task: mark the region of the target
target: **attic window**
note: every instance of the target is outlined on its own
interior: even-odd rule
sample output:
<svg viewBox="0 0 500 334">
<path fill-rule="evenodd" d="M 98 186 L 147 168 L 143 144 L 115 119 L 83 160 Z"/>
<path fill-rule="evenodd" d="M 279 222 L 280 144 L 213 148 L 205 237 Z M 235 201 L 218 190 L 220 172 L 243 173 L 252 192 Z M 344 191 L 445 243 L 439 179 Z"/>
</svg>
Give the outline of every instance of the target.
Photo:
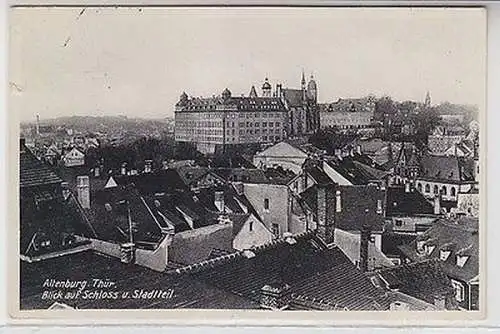
<svg viewBox="0 0 500 334">
<path fill-rule="evenodd" d="M 106 211 L 111 212 L 112 210 L 112 208 L 110 204 L 109 203 L 105 203 L 105 207 Z"/>
<path fill-rule="evenodd" d="M 451 253 L 451 251 L 447 250 L 441 250 L 440 253 L 440 260 L 442 261 L 446 261 L 450 255 Z"/>
<path fill-rule="evenodd" d="M 469 256 L 463 255 L 457 255 L 456 258 L 456 265 L 461 268 L 463 267 L 469 258 Z"/>
</svg>

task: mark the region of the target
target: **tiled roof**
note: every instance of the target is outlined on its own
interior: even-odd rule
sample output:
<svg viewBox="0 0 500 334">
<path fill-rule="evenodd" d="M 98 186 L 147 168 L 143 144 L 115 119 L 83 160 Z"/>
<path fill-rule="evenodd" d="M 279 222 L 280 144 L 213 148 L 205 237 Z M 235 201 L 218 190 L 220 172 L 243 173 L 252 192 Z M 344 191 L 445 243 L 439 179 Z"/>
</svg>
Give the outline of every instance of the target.
<svg viewBox="0 0 500 334">
<path fill-rule="evenodd" d="M 290 107 L 296 107 L 303 106 L 303 91 L 300 89 L 290 89 L 286 88 L 282 90 L 284 98 L 287 102 Z"/>
<path fill-rule="evenodd" d="M 255 168 L 250 169 L 244 168 L 217 168 L 212 170 L 214 173 L 227 181 L 235 181 L 247 183 L 269 183 L 269 181 L 265 174 L 263 170 Z"/>
<path fill-rule="evenodd" d="M 421 165 L 422 173 L 419 177 L 426 179 L 441 180 L 450 182 L 473 181 L 473 173 L 469 170 L 470 166 L 466 164 L 465 160 L 452 156 L 445 156 L 423 155 Z"/>
<path fill-rule="evenodd" d="M 454 291 L 450 280 L 443 271 L 438 260 L 429 260 L 421 262 L 413 263 L 377 270 L 377 274 L 388 284 L 388 289 L 396 289 L 401 292 L 425 301 L 431 304 L 435 302 L 435 297 L 442 296 L 453 296 Z"/>
<path fill-rule="evenodd" d="M 422 194 L 414 189 L 409 192 L 406 192 L 404 187 L 391 186 L 387 188 L 386 207 L 386 216 L 410 215 L 419 214 L 434 214 L 434 207 Z"/>
<path fill-rule="evenodd" d="M 24 188 L 49 184 L 56 184 L 64 181 L 47 165 L 37 159 L 29 149 L 25 146 L 21 144 L 20 151 L 20 187 Z"/>
<path fill-rule="evenodd" d="M 452 251 L 445 261 L 440 260 L 443 270 L 449 277 L 459 279 L 467 282 L 476 277 L 479 273 L 479 247 L 478 224 L 478 219 L 469 217 L 460 217 L 452 219 L 441 219 L 435 222 L 431 228 L 421 235 L 411 244 L 399 246 L 404 255 L 414 261 L 423 261 L 429 259 L 440 259 L 440 249 Z M 417 241 L 425 241 L 430 246 L 435 246 L 433 251 L 429 256 L 425 251 L 417 252 Z M 456 254 L 460 254 L 469 256 L 463 267 L 459 267 L 456 263 Z"/>
<path fill-rule="evenodd" d="M 199 167 L 183 166 L 176 169 L 180 177 L 185 184 L 188 185 L 192 184 L 192 183 L 208 173 L 209 169 L 206 167 Z"/>
<path fill-rule="evenodd" d="M 375 174 L 373 170 L 367 168 L 360 163 L 355 161 L 354 157 L 347 157 L 340 159 L 336 157 L 331 157 L 325 162 L 332 168 L 350 182 L 355 185 L 365 185 L 372 181 L 379 179 L 383 172 Z"/>
<path fill-rule="evenodd" d="M 27 255 L 32 255 L 32 249 L 29 254 L 25 253 L 35 233 L 44 234 L 50 236 L 75 233 L 81 235 L 90 237 L 93 236 L 93 232 L 78 206 L 78 204 L 72 195 L 66 201 L 61 197 L 57 197 L 51 194 L 52 199 L 50 199 L 53 208 L 52 211 L 43 216 L 35 209 L 33 203 L 28 203 L 29 198 L 21 201 L 21 212 L 20 216 L 21 222 L 20 229 L 20 250 L 22 254 Z"/>
<path fill-rule="evenodd" d="M 155 173 L 149 173 L 127 176 L 121 175 L 114 177 L 115 180 L 118 184 L 123 186 L 133 184 L 138 189 L 141 194 L 150 194 L 173 191 L 176 190 L 187 190 L 186 186 L 179 175 L 176 170 L 170 169 L 162 170 Z"/>
<path fill-rule="evenodd" d="M 109 188 L 96 192 L 92 197 L 90 210 L 92 218 L 92 224 L 99 238 L 105 240 L 109 240 L 113 242 L 124 242 L 128 241 L 129 235 L 129 219 L 127 206 L 130 208 L 130 216 L 132 221 L 135 226 L 133 235 L 136 241 L 149 242 L 157 243 L 161 240 L 161 233 L 157 218 L 151 212 L 144 199 L 140 195 L 135 187 L 131 186 L 124 187 L 118 186 L 119 187 Z"/>
<path fill-rule="evenodd" d="M 214 111 L 221 106 L 230 109 L 235 109 L 239 111 L 255 111 L 284 112 L 285 110 L 283 104 L 279 98 L 271 97 L 229 97 L 226 99 L 219 97 L 201 98 L 194 97 L 183 102 L 181 101 L 177 103 L 177 107 L 181 107 L 183 111 L 194 111 L 203 112 Z"/>
<path fill-rule="evenodd" d="M 259 302 L 261 294 L 261 288 L 267 285 L 290 285 L 292 297 L 305 296 L 312 298 L 320 298 L 333 303 L 340 303 L 345 307 L 355 310 L 387 309 L 388 305 L 384 296 L 372 285 L 368 279 L 356 269 L 345 255 L 336 247 L 332 249 L 325 249 L 311 233 L 296 237 L 296 243 L 292 245 L 283 240 L 276 241 L 272 244 L 256 247 L 253 251 L 254 257 L 247 258 L 240 252 L 214 259 L 201 266 L 192 267 L 186 271 L 178 268 L 179 273 L 190 273 L 190 276 L 218 288 L 249 299 L 255 302 Z"/>
<path fill-rule="evenodd" d="M 193 280 L 188 277 L 176 277 L 153 271 L 140 266 L 123 264 L 117 259 L 87 251 L 85 252 L 34 263 L 21 262 L 20 297 L 20 305 L 23 310 L 48 308 L 54 301 L 49 299 L 42 299 L 42 293 L 48 289 L 42 286 L 47 278 L 64 281 L 69 280 L 73 281 L 82 280 L 90 281 L 85 290 L 96 291 L 100 289 L 90 287 L 91 278 L 109 279 L 117 285 L 105 291 L 109 292 L 116 291 L 120 292 L 125 291 L 133 292 L 142 290 L 149 292 L 155 290 L 168 291 L 173 288 L 173 295 L 169 298 L 119 298 L 115 299 L 109 298 L 79 298 L 64 301 L 67 305 L 81 309 L 182 309 L 186 308 L 211 309 L 223 308 L 232 309 L 259 309 L 259 304 L 226 291 L 215 288 L 201 282 Z"/>
<path fill-rule="evenodd" d="M 317 166 L 314 166 L 316 167 L 307 168 L 306 172 L 308 173 L 310 177 L 314 179 L 318 184 L 329 184 L 333 183 L 333 182 L 329 177 L 322 169 Z"/>
</svg>

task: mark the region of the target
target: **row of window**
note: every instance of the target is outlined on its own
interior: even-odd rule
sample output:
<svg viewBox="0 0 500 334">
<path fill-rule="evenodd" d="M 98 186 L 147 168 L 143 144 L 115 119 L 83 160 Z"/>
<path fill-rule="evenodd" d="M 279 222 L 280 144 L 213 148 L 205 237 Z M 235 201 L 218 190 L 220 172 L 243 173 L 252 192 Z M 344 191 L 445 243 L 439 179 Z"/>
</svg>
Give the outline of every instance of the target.
<svg viewBox="0 0 500 334">
<path fill-rule="evenodd" d="M 282 130 L 277 128 L 275 129 L 262 129 L 262 131 L 259 129 L 251 130 L 253 129 L 245 129 L 247 130 L 240 129 L 239 132 L 240 135 L 248 134 L 253 135 L 253 134 L 258 135 L 262 133 L 263 134 L 268 134 L 266 133 L 273 134 L 281 134 Z M 235 130 L 234 129 L 230 130 L 228 128 L 227 132 L 228 136 L 230 134 L 234 135 L 235 134 Z"/>
<path fill-rule="evenodd" d="M 441 191 L 442 195 L 447 196 L 448 194 L 448 188 L 445 184 L 441 187 Z M 429 193 L 431 192 L 431 188 L 430 184 L 426 183 L 424 187 L 424 193 Z M 456 187 L 449 187 L 451 188 L 450 192 L 450 196 L 456 196 Z M 433 190 L 434 195 L 439 193 L 439 189 L 438 185 L 434 185 Z M 418 182 L 417 184 L 417 188 L 419 192 L 422 192 L 422 187 L 423 189 L 422 183 Z"/>
<path fill-rule="evenodd" d="M 239 122 L 239 127 L 260 127 L 261 123 L 259 122 L 254 122 L 256 123 L 250 122 Z M 272 127 L 276 126 L 277 127 L 281 126 L 281 123 L 279 122 L 262 122 L 262 127 Z M 232 122 L 227 122 L 227 126 L 230 127 L 234 127 L 236 123 Z"/>
<path fill-rule="evenodd" d="M 258 138 L 241 138 L 231 137 L 227 138 L 226 143 L 231 142 L 246 142 L 250 141 L 253 142 L 258 139 L 259 140 L 266 142 L 269 141 L 279 141 L 283 138 L 280 136 L 264 135 Z"/>
</svg>

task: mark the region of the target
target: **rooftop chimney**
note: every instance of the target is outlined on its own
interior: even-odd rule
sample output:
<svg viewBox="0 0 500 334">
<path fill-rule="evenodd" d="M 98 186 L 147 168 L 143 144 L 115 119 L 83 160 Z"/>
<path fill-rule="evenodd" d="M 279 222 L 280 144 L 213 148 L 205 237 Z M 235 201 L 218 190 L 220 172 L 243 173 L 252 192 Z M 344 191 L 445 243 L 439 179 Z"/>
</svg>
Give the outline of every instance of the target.
<svg viewBox="0 0 500 334">
<path fill-rule="evenodd" d="M 127 164 L 125 161 L 123 164 L 122 162 L 121 169 L 121 175 L 127 175 Z"/>
<path fill-rule="evenodd" d="M 217 208 L 220 212 L 224 212 L 225 210 L 224 196 L 224 192 L 222 191 L 216 191 L 215 194 L 214 203 Z"/>
<path fill-rule="evenodd" d="M 441 196 L 440 192 L 437 194 L 435 194 L 434 199 L 434 214 L 437 215 L 441 214 Z"/>
<path fill-rule="evenodd" d="M 145 165 L 144 172 L 147 173 L 151 173 L 152 171 L 152 165 L 153 161 L 151 160 L 145 160 Z"/>
<path fill-rule="evenodd" d="M 360 269 L 363 273 L 368 271 L 368 251 L 369 243 L 371 236 L 371 228 L 368 222 L 366 221 L 365 221 L 362 227 L 360 238 Z M 365 212 L 368 213 L 368 209 L 366 209 Z"/>
<path fill-rule="evenodd" d="M 133 243 L 126 243 L 120 245 L 121 258 L 121 262 L 123 263 L 130 264 L 134 264 L 135 262 L 135 244 Z"/>
<path fill-rule="evenodd" d="M 361 155 L 362 154 L 361 145 L 357 145 L 356 149 L 357 147 L 357 154 Z"/>
<path fill-rule="evenodd" d="M 94 169 L 94 177 L 99 177 L 100 175 L 100 167 L 98 166 L 97 165 Z"/>
<path fill-rule="evenodd" d="M 411 186 L 409 181 L 406 181 L 405 184 L 405 192 L 408 193 L 411 191 Z"/>
<path fill-rule="evenodd" d="M 326 244 L 332 244 L 334 241 L 334 232 L 335 228 L 334 223 L 334 214 L 329 201 L 331 194 L 332 190 L 329 186 L 325 185 L 317 184 L 317 232 L 319 237 L 321 237 Z"/>
<path fill-rule="evenodd" d="M 274 310 L 281 310 L 285 309 L 288 305 L 290 293 L 290 286 L 285 283 L 285 284 L 266 285 L 261 288 L 261 295 L 260 304 L 262 308 Z"/>
<path fill-rule="evenodd" d="M 335 194 L 335 200 L 336 212 L 341 212 L 342 210 L 342 201 L 341 194 L 340 190 L 337 190 Z"/>
<path fill-rule="evenodd" d="M 78 200 L 82 207 L 86 209 L 90 209 L 90 187 L 89 176 L 77 176 L 77 194 Z"/>
<path fill-rule="evenodd" d="M 62 182 L 61 185 L 62 189 L 62 193 L 64 200 L 67 200 L 69 197 L 71 193 L 70 187 L 68 182 Z"/>
</svg>

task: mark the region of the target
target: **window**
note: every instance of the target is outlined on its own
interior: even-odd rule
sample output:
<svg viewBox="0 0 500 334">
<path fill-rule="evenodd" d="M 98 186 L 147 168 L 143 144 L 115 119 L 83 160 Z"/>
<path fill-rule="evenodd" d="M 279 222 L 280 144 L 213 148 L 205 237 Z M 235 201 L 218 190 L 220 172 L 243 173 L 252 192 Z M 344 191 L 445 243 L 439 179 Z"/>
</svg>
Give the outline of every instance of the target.
<svg viewBox="0 0 500 334">
<path fill-rule="evenodd" d="M 382 207 L 382 200 L 377 200 L 377 211 L 375 211 L 379 214 L 381 214 L 383 210 Z"/>
<path fill-rule="evenodd" d="M 468 260 L 469 256 L 457 255 L 456 258 L 456 264 L 457 266 L 462 268 Z"/>
<path fill-rule="evenodd" d="M 425 249 L 427 255 L 431 255 L 435 248 L 435 246 L 433 245 L 427 245 L 426 244 Z"/>
<path fill-rule="evenodd" d="M 252 232 L 253 230 L 253 222 L 252 220 L 249 224 L 249 231 Z"/>
<path fill-rule="evenodd" d="M 274 123 L 272 122 L 270 122 L 269 125 L 269 127 L 273 127 Z"/>
<path fill-rule="evenodd" d="M 447 250 L 441 250 L 440 253 L 440 260 L 442 261 L 446 261 L 451 253 L 451 251 Z"/>
<path fill-rule="evenodd" d="M 262 125 L 263 127 L 267 127 L 267 122 L 263 122 Z"/>
<path fill-rule="evenodd" d="M 264 208 L 265 210 L 269 210 L 269 200 L 270 199 L 266 198 L 264 200 Z"/>
<path fill-rule="evenodd" d="M 403 223 L 403 221 L 399 219 L 395 220 L 395 226 L 398 227 L 402 227 Z"/>
<path fill-rule="evenodd" d="M 275 125 L 277 127 L 281 126 L 280 125 L 280 122 L 276 122 Z"/>
<path fill-rule="evenodd" d="M 272 232 L 275 237 L 279 237 L 279 225 L 275 223 L 273 223 L 272 226 Z"/>
<path fill-rule="evenodd" d="M 451 196 L 456 196 L 456 189 L 457 188 L 453 187 L 451 189 Z"/>
<path fill-rule="evenodd" d="M 438 186 L 436 185 L 434 185 L 433 192 L 434 190 L 434 194 L 438 194 L 439 190 L 438 191 Z"/>
<path fill-rule="evenodd" d="M 459 282 L 454 280 L 451 280 L 452 285 L 455 290 L 455 299 L 459 302 L 465 301 L 464 300 L 465 293 L 463 285 Z"/>
<path fill-rule="evenodd" d="M 428 193 L 430 192 L 430 186 L 431 185 L 427 184 L 425 186 L 425 192 Z"/>
<path fill-rule="evenodd" d="M 422 184 L 420 183 L 418 183 L 417 186 L 418 191 L 421 192 L 422 192 Z"/>
<path fill-rule="evenodd" d="M 442 194 L 446 196 L 447 194 L 447 188 L 448 187 L 444 186 L 442 188 Z"/>
<path fill-rule="evenodd" d="M 255 124 L 255 127 L 259 127 L 260 125 L 259 121 L 258 123 L 257 121 Z"/>
</svg>

